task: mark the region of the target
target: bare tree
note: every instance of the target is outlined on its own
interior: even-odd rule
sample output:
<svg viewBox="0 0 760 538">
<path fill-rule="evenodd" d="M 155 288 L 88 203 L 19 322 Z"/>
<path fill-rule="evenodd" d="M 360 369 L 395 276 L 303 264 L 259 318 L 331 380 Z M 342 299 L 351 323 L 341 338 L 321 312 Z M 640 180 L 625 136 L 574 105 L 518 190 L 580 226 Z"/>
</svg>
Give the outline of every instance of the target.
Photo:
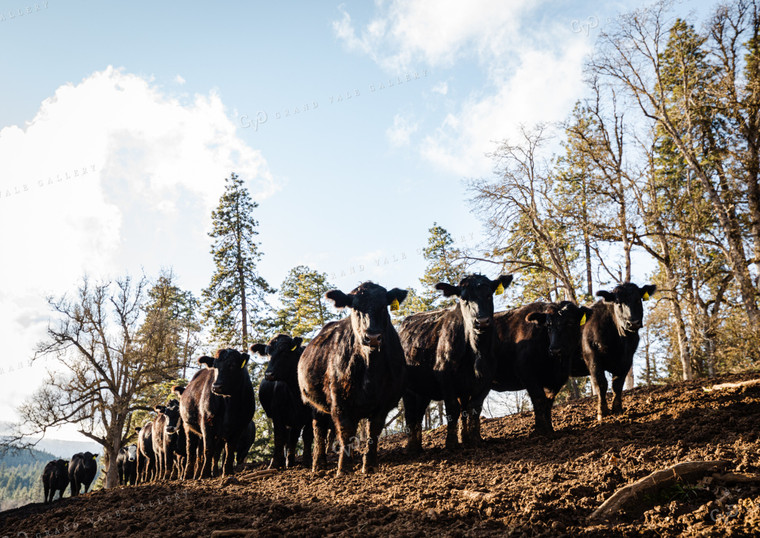
<svg viewBox="0 0 760 538">
<path fill-rule="evenodd" d="M 24 422 L 31 430 L 27 434 L 45 433 L 47 429 L 66 424 L 76 424 L 80 433 L 102 445 L 107 473 L 104 487 L 118 485 L 118 478 L 115 462 L 119 450 L 129 439 L 134 411 L 145 408 L 136 397 L 165 379 L 177 376 L 177 361 L 166 362 L 158 360 L 153 346 L 141 345 L 146 341 L 155 340 L 155 333 L 165 328 L 141 325 L 143 314 L 141 307 L 146 299 L 148 280 L 144 277 L 136 281 L 127 276 L 112 282 L 92 283 L 84 276 L 74 299 L 49 297 L 48 302 L 57 318 L 48 328 L 46 339 L 38 345 L 34 360 L 47 356 L 54 356 L 60 368 L 56 371 L 50 370 L 40 389 L 18 409 Z"/>
</svg>

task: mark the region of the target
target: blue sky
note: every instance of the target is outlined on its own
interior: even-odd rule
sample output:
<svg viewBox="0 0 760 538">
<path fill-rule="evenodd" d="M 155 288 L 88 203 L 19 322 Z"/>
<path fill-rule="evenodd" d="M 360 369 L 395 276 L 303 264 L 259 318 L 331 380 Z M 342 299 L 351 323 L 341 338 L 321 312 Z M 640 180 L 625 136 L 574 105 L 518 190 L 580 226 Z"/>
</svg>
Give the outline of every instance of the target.
<svg viewBox="0 0 760 538">
<path fill-rule="evenodd" d="M 14 420 L 14 408 L 37 387 L 44 364 L 24 368 L 49 319 L 43 296 L 70 291 L 84 272 L 103 279 L 129 273 L 155 276 L 162 267 L 173 267 L 183 286 L 198 294 L 212 273 L 207 230 L 226 177 L 233 170 L 246 179 L 256 201 L 263 258 L 259 270 L 276 287 L 292 267 L 302 263 L 329 274 L 332 282 L 347 291 L 368 278 L 390 287 L 416 287 L 425 265 L 419 252 L 434 221 L 448 229 L 460 243 L 474 248 L 483 240 L 481 223 L 469 210 L 466 179 L 491 176 L 493 164 L 486 154 L 523 124 L 563 120 L 585 91 L 581 69 L 599 31 L 619 14 L 642 5 L 638 2 L 502 1 L 254 2 L 114 3 L 0 0 L 0 104 L 0 242 L 4 263 L 0 265 L 0 332 L 5 351 L 0 361 L 0 420 Z M 675 2 L 677 13 L 702 9 L 711 3 Z"/>
</svg>

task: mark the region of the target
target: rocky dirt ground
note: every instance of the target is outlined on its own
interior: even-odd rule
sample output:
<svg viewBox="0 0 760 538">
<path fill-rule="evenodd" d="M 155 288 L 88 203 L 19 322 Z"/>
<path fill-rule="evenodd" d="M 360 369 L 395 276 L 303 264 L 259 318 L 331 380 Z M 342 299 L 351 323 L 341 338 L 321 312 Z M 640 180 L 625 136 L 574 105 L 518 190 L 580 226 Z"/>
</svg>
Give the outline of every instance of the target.
<svg viewBox="0 0 760 538">
<path fill-rule="evenodd" d="M 626 392 L 626 414 L 597 425 L 591 398 L 555 407 L 555 436 L 550 439 L 531 436 L 533 416 L 530 412 L 483 422 L 484 445 L 480 448 L 454 451 L 443 449 L 444 431 L 440 429 L 424 434 L 425 454 L 412 460 L 405 456 L 400 435 L 380 439 L 380 470 L 374 475 L 334 476 L 334 468 L 317 474 L 300 468 L 263 476 L 253 465 L 228 478 L 116 488 L 54 502 L 51 506 L 35 504 L 0 513 L 0 536 L 151 536 L 366 535 L 389 536 L 447 535 L 644 536 L 760 535 L 760 384 L 706 391 L 705 386 L 760 378 L 760 372 Z M 594 520 L 589 517 L 613 492 L 650 474 L 680 462 L 727 460 L 725 471 L 643 493 L 606 519 Z"/>
</svg>

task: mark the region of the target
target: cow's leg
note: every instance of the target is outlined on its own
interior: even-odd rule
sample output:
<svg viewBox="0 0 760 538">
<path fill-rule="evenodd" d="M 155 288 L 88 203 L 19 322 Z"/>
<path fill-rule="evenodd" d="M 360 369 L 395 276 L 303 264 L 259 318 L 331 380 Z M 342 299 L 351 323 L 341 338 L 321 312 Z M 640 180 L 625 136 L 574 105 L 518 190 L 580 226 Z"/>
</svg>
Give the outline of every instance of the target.
<svg viewBox="0 0 760 538">
<path fill-rule="evenodd" d="M 312 459 L 312 448 L 314 440 L 314 431 L 313 427 L 311 423 L 306 423 L 302 428 L 303 450 L 303 456 L 302 461 L 304 466 L 311 465 Z"/>
<path fill-rule="evenodd" d="M 315 471 L 326 467 L 327 463 L 326 454 L 327 435 L 330 417 L 320 413 L 315 416 L 312 421 L 315 447 L 312 464 L 312 470 Z"/>
<path fill-rule="evenodd" d="M 601 422 L 605 416 L 609 415 L 609 411 L 606 398 L 606 394 L 608 386 L 604 369 L 593 364 L 589 367 L 590 373 L 590 379 L 594 390 L 597 394 L 598 404 L 597 419 Z"/>
<path fill-rule="evenodd" d="M 368 445 L 364 458 L 362 472 L 366 474 L 374 473 L 377 468 L 377 462 L 378 442 L 379 436 L 385 424 L 385 420 L 387 413 L 378 415 L 370 419 L 368 427 L 368 437 L 367 441 Z"/>
<path fill-rule="evenodd" d="M 447 435 L 445 444 L 446 448 L 456 448 L 459 446 L 458 441 L 458 430 L 461 412 L 461 406 L 457 399 L 453 398 L 445 400 L 445 407 L 447 415 Z"/>
<path fill-rule="evenodd" d="M 477 446 L 482 442 L 482 438 L 480 428 L 480 416 L 482 409 L 482 402 L 478 404 L 471 401 L 466 410 L 467 418 L 467 441 L 470 446 Z"/>
<path fill-rule="evenodd" d="M 181 477 L 185 480 L 192 478 L 195 470 L 196 461 L 197 439 L 196 435 L 188 430 L 186 430 L 186 460 L 184 470 Z"/>
<path fill-rule="evenodd" d="M 235 458 L 234 448 L 237 444 L 237 438 L 231 439 L 225 441 L 224 451 L 225 455 L 224 463 L 222 469 L 223 476 L 231 476 L 234 472 L 234 456 Z"/>
<path fill-rule="evenodd" d="M 405 420 L 408 430 L 406 450 L 408 454 L 419 454 L 422 450 L 422 422 L 425 411 L 430 402 L 430 400 L 407 390 L 403 397 Z"/>
<path fill-rule="evenodd" d="M 613 399 L 612 406 L 612 414 L 623 414 L 622 393 L 626 378 L 626 374 L 622 375 L 613 375 L 612 380 Z"/>
<path fill-rule="evenodd" d="M 543 387 L 531 385 L 526 389 L 531 400 L 534 411 L 535 427 L 535 432 L 542 435 L 549 434 L 552 430 L 551 421 L 547 421 L 547 417 L 550 412 L 551 406 L 551 402 L 545 393 Z"/>
<path fill-rule="evenodd" d="M 203 464 L 200 476 L 202 478 L 210 478 L 212 475 L 212 467 L 216 467 L 215 463 L 216 453 L 215 438 L 213 438 L 212 433 L 203 420 L 201 423 L 201 430 L 203 446 Z"/>
<path fill-rule="evenodd" d="M 286 466 L 289 468 L 295 466 L 296 458 L 296 453 L 297 445 L 300 434 L 300 428 L 296 427 L 289 427 L 287 433 L 288 439 L 286 459 Z"/>
<path fill-rule="evenodd" d="M 356 440 L 357 424 L 353 419 L 340 411 L 339 406 L 335 406 L 332 413 L 333 421 L 336 427 L 340 450 L 338 462 L 337 476 L 353 472 L 353 453 Z"/>
<path fill-rule="evenodd" d="M 287 429 L 282 420 L 279 420 L 273 424 L 274 428 L 274 449 L 273 456 L 270 463 L 269 468 L 272 469 L 274 468 L 279 469 L 284 467 L 286 462 L 284 452 L 287 439 Z"/>
<path fill-rule="evenodd" d="M 461 412 L 457 430 L 457 438 L 459 443 L 463 446 L 469 446 L 470 442 L 469 437 L 469 428 L 470 420 L 468 408 L 469 406 L 469 399 L 462 399 L 458 400 Z"/>
</svg>

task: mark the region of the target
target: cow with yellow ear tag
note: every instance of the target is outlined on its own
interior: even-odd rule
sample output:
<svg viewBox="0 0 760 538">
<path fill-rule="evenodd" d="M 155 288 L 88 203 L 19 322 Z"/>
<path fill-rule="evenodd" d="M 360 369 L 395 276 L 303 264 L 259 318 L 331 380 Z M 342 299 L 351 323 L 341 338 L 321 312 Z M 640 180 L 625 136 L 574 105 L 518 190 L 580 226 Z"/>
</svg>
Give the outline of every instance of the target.
<svg viewBox="0 0 760 538">
<path fill-rule="evenodd" d="M 312 427 L 313 409 L 302 401 L 298 381 L 298 363 L 304 349 L 301 338 L 278 333 L 267 345 L 259 343 L 252 346 L 251 352 L 268 358 L 269 362 L 259 389 L 259 400 L 267 415 L 273 421 L 274 435 L 274 451 L 269 468 L 293 467 L 296 462 L 296 449 L 299 437 L 303 436 L 303 465 L 310 466 L 312 457 L 313 431 Z"/>
<path fill-rule="evenodd" d="M 640 287 L 633 283 L 627 282 L 617 286 L 611 291 L 602 290 L 596 293 L 601 299 L 592 306 L 593 316 L 584 327 L 583 336 L 583 359 L 590 375 L 590 379 L 598 398 L 597 420 L 602 421 L 610 412 L 607 404 L 606 395 L 608 385 L 605 372 L 611 372 L 613 393 L 612 414 L 623 413 L 622 392 L 626 377 L 633 364 L 633 357 L 639 342 L 639 330 L 643 325 L 643 301 L 650 299 L 656 291 L 656 285 L 647 285 Z"/>
<path fill-rule="evenodd" d="M 551 413 L 555 398 L 570 377 L 576 362 L 580 362 L 582 329 L 592 317 L 591 309 L 566 301 L 557 303 L 536 302 L 496 314 L 494 320 L 497 339 L 496 367 L 492 387 L 495 391 L 511 391 L 526 390 L 531 400 L 535 419 L 535 433 L 547 436 L 553 432 Z"/>
<path fill-rule="evenodd" d="M 493 280 L 483 275 L 473 274 L 465 277 L 457 285 L 440 281 L 435 287 L 446 297 L 457 297 L 457 303 L 450 308 L 414 314 L 403 320 L 399 331 L 406 358 L 408 384 L 404 396 L 404 408 L 409 432 L 406 451 L 413 454 L 422 451 L 422 419 L 431 400 L 444 400 L 447 414 L 447 448 L 456 448 L 461 445 L 476 445 L 481 441 L 480 416 L 483 402 L 489 391 L 494 371 L 494 339 L 492 327 L 494 315 L 494 295 L 503 293 L 512 281 L 512 275 L 502 275 Z"/>
</svg>

